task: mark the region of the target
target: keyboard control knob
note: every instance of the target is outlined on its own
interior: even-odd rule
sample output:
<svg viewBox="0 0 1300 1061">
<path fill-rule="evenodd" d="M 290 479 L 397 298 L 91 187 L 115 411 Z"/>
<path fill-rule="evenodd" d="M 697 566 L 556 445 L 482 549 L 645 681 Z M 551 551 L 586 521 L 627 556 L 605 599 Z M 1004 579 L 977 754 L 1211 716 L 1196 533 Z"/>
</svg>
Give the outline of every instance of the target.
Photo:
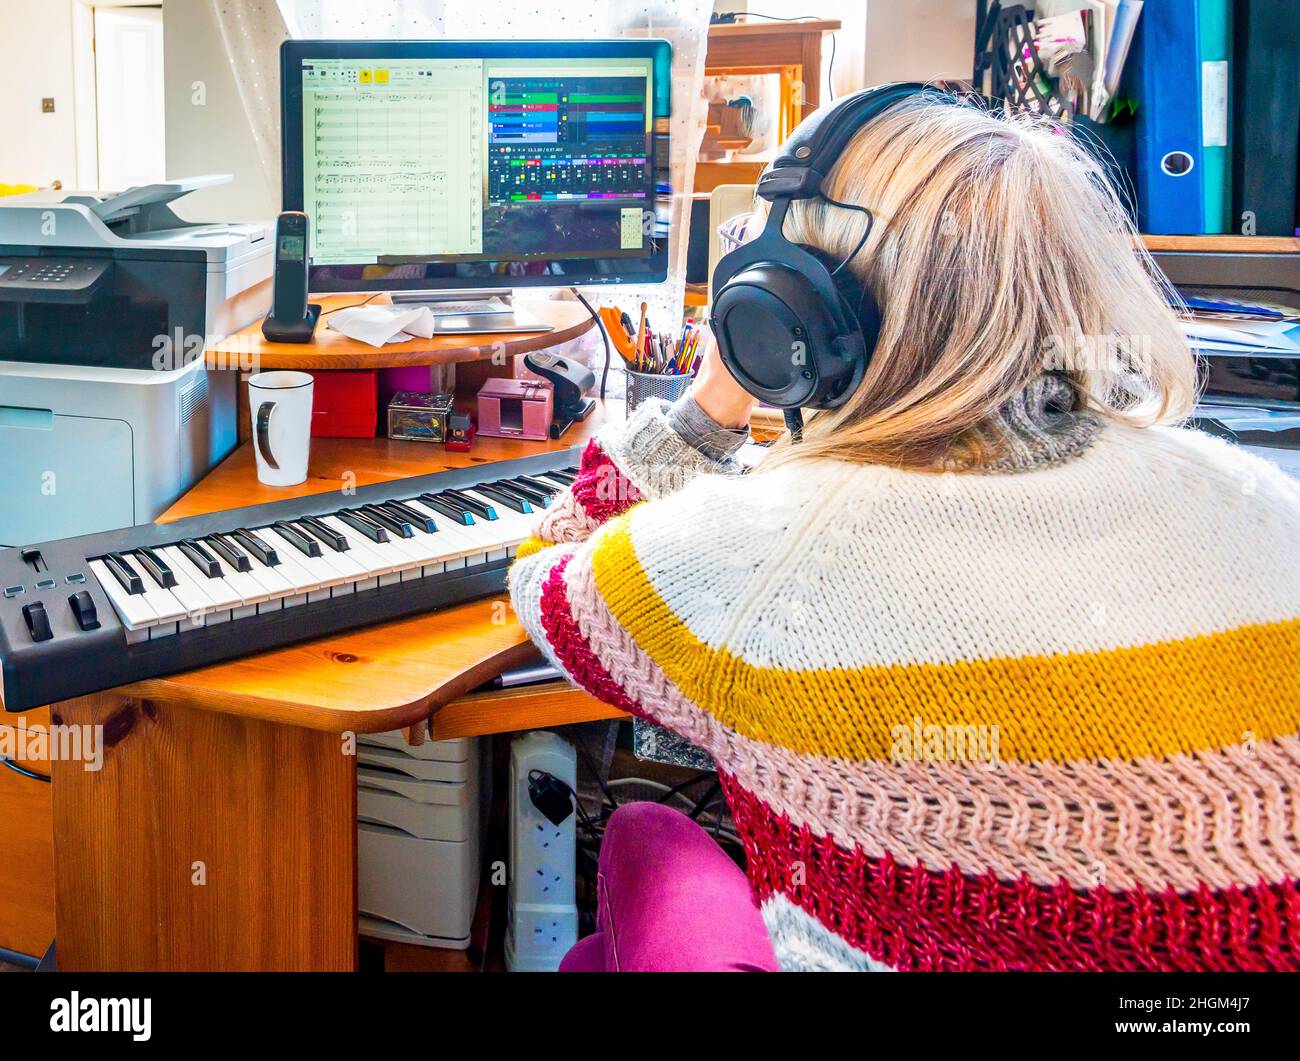
<svg viewBox="0 0 1300 1061">
<path fill-rule="evenodd" d="M 22 610 L 28 629 L 33 641 L 39 642 L 51 639 L 53 634 L 43 603 L 38 601 L 23 606 Z"/>
<path fill-rule="evenodd" d="M 80 628 L 84 631 L 94 630 L 100 628 L 101 624 L 98 618 L 95 604 L 88 591 L 83 590 L 72 594 L 69 598 L 69 603 Z"/>
</svg>

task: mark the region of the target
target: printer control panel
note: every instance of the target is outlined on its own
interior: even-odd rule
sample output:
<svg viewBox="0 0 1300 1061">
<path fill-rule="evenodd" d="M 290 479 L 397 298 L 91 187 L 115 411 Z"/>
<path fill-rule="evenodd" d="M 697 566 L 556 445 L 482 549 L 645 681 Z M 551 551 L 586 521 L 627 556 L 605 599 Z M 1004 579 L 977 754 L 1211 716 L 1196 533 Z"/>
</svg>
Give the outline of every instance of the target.
<svg viewBox="0 0 1300 1061">
<path fill-rule="evenodd" d="M 0 256 L 0 301 L 43 302 L 88 302 L 108 275 L 113 265 L 111 259 L 44 256 Z"/>
</svg>

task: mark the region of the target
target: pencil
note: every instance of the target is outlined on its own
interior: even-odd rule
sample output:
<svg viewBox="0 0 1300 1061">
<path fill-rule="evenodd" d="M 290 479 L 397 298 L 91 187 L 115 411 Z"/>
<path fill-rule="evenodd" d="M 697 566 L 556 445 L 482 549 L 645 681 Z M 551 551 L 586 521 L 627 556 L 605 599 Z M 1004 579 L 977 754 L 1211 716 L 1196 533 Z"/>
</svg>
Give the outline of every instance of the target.
<svg viewBox="0 0 1300 1061">
<path fill-rule="evenodd" d="M 637 332 L 636 346 L 638 360 L 642 359 L 645 355 L 647 351 L 646 318 L 646 314 L 648 306 L 647 302 L 642 302 L 640 308 L 640 319 Z"/>
</svg>

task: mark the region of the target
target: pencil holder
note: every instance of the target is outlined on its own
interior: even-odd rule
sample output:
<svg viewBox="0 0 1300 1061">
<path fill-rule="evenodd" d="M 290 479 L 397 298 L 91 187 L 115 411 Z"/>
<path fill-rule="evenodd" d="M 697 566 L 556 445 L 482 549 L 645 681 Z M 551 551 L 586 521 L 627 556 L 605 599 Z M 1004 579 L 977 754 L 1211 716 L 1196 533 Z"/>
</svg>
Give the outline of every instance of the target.
<svg viewBox="0 0 1300 1061">
<path fill-rule="evenodd" d="M 657 397 L 673 402 L 685 394 L 693 377 L 688 373 L 673 375 L 644 373 L 627 369 L 626 405 L 629 413 L 648 398 Z"/>
</svg>

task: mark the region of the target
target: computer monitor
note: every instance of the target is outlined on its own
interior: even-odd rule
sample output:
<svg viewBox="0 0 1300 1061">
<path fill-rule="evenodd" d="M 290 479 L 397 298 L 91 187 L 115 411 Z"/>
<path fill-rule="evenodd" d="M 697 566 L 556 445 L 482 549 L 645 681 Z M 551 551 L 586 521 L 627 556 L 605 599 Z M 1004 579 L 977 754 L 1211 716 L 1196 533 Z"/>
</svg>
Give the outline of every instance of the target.
<svg viewBox="0 0 1300 1061">
<path fill-rule="evenodd" d="M 303 210 L 310 218 L 309 260 L 311 291 L 421 291 L 658 282 L 666 278 L 670 46 L 660 39 L 588 41 L 288 41 L 281 51 L 284 210 Z"/>
</svg>

